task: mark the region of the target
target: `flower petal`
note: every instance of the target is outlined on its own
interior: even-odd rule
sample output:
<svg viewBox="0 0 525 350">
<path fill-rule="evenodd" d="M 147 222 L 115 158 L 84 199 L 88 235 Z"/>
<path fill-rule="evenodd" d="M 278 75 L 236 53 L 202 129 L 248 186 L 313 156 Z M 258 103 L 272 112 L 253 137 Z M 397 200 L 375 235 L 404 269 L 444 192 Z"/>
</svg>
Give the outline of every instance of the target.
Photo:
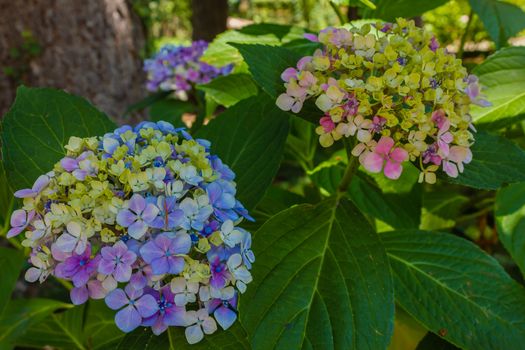
<svg viewBox="0 0 525 350">
<path fill-rule="evenodd" d="M 143 221 L 137 221 L 128 227 L 128 234 L 133 238 L 137 239 L 141 239 L 147 231 L 148 227 Z"/>
<path fill-rule="evenodd" d="M 203 339 L 204 335 L 200 326 L 198 325 L 192 325 L 194 326 L 187 327 L 185 330 L 185 335 L 187 340 L 189 344 L 195 344 L 199 342 Z"/>
<path fill-rule="evenodd" d="M 156 300 L 153 296 L 149 294 L 145 294 L 139 299 L 135 302 L 135 305 L 140 315 L 145 318 L 148 317 L 152 316 L 154 314 L 158 311 L 158 304 Z"/>
<path fill-rule="evenodd" d="M 399 178 L 401 174 L 403 169 L 401 165 L 399 163 L 388 160 L 385 165 L 384 172 L 385 176 L 391 179 L 395 180 Z"/>
<path fill-rule="evenodd" d="M 217 308 L 214 313 L 215 318 L 221 327 L 225 330 L 229 328 L 235 321 L 237 317 L 237 314 L 229 308 L 223 306 L 218 308 Z"/>
<path fill-rule="evenodd" d="M 70 293 L 70 297 L 73 304 L 75 305 L 79 305 L 85 303 L 88 299 L 89 295 L 88 290 L 86 286 L 81 286 L 83 287 L 78 287 L 71 289 Z"/>
<path fill-rule="evenodd" d="M 125 209 L 122 209 L 118 214 L 116 220 L 119 225 L 124 227 L 128 227 L 132 225 L 137 219 L 137 216 L 129 210 Z"/>
<path fill-rule="evenodd" d="M 127 333 L 132 331 L 138 327 L 139 327 L 142 322 L 142 318 L 137 310 L 131 305 L 129 305 L 123 309 L 118 312 L 115 317 L 115 322 L 118 328 Z"/>
<path fill-rule="evenodd" d="M 370 172 L 375 173 L 379 173 L 381 170 L 383 166 L 384 160 L 382 156 L 376 153 L 372 152 L 370 152 L 365 155 L 362 159 L 362 164 L 364 168 Z"/>
<path fill-rule="evenodd" d="M 114 310 L 117 310 L 121 308 L 129 303 L 129 299 L 125 293 L 122 289 L 115 289 L 106 296 L 105 301 L 106 305 L 110 308 Z"/>
</svg>

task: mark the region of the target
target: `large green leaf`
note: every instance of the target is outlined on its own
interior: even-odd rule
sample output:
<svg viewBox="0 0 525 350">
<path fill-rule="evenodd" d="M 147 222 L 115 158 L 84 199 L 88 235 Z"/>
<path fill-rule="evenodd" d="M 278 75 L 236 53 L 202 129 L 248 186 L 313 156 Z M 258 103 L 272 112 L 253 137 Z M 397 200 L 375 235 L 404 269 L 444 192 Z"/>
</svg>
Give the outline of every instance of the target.
<svg viewBox="0 0 525 350">
<path fill-rule="evenodd" d="M 234 43 L 251 44 L 278 45 L 302 38 L 304 31 L 302 28 L 276 24 L 264 23 L 266 24 L 256 24 L 245 27 L 239 30 L 230 30 L 218 35 L 209 46 L 201 59 L 204 61 L 216 66 L 223 66 L 229 64 L 240 64 L 243 60 L 242 56 L 232 44 Z"/>
<path fill-rule="evenodd" d="M 281 73 L 288 67 L 295 67 L 301 56 L 293 51 L 283 47 L 270 46 L 258 44 L 233 44 L 239 51 L 247 63 L 255 81 L 260 85 L 262 89 L 272 97 L 276 98 L 279 94 L 284 91 L 284 84 L 280 77 Z"/>
<path fill-rule="evenodd" d="M 508 39 L 514 36 L 523 29 L 525 28 L 525 14 L 521 9 L 521 8 L 511 3 L 498 0 L 469 0 L 470 5 L 483 22 L 485 28 L 498 47 L 506 45 Z"/>
<path fill-rule="evenodd" d="M 402 17 L 407 18 L 419 16 L 425 12 L 433 9 L 446 3 L 449 0 L 423 0 L 425 1 L 417 0 L 379 0 L 375 1 L 376 9 L 374 10 L 367 10 L 365 13 L 368 18 L 377 18 L 389 21 L 393 21 L 398 17 Z"/>
<path fill-rule="evenodd" d="M 518 183 L 510 185 L 499 190 L 497 194 L 495 208 L 496 221 L 498 230 L 499 239 L 503 244 L 521 270 L 525 277 L 525 183 Z"/>
<path fill-rule="evenodd" d="M 0 279 L 0 314 L 1 316 L 9 300 L 25 260 L 23 253 L 17 250 L 8 248 L 0 247 L 0 266 L 2 267 L 2 271 Z"/>
<path fill-rule="evenodd" d="M 32 326 L 21 336 L 16 339 L 16 344 L 23 347 L 40 348 L 50 347 L 67 350 L 72 349 L 82 350 L 87 349 L 97 350 L 106 348 L 113 345 L 126 335 L 116 327 L 114 319 L 116 312 L 108 308 L 103 301 L 90 300 L 87 305 L 77 306 L 64 312 L 51 314 L 40 322 Z"/>
<path fill-rule="evenodd" d="M 229 107 L 244 99 L 257 94 L 258 89 L 250 75 L 246 74 L 231 74 L 229 75 L 219 77 L 206 84 L 198 85 L 197 89 L 204 91 L 205 93 L 219 104 L 224 106 Z"/>
<path fill-rule="evenodd" d="M 149 329 L 140 328 L 133 332 L 128 334 L 119 341 L 99 349 L 116 350 L 135 350 L 152 349 L 175 350 L 193 349 L 196 350 L 226 350 L 233 349 L 237 350 L 250 349 L 245 337 L 245 332 L 237 321 L 227 332 L 220 329 L 215 333 L 211 335 L 206 335 L 202 341 L 193 345 L 188 344 L 184 334 L 184 328 L 178 327 L 171 327 L 164 333 L 159 336 L 154 335 Z"/>
<path fill-rule="evenodd" d="M 497 189 L 507 183 L 512 183 L 525 181 L 525 152 L 512 142 L 502 137 L 483 132 L 480 132 L 475 135 L 475 142 L 472 148 L 473 158 L 471 162 L 465 165 L 464 172 L 456 178 L 448 178 L 450 182 L 481 189 Z"/>
<path fill-rule="evenodd" d="M 508 47 L 500 50 L 486 59 L 483 63 L 479 65 L 472 72 L 478 76 L 483 87 L 483 91 L 487 96 L 488 100 L 492 103 L 492 107 L 481 107 L 473 106 L 472 113 L 474 121 L 478 127 L 495 129 L 501 127 L 517 122 L 525 118 L 525 47 Z"/>
<path fill-rule="evenodd" d="M 248 209 L 252 209 L 260 200 L 276 174 L 280 164 L 289 127 L 288 115 L 276 107 L 273 100 L 264 94 L 261 94 L 241 101 L 197 132 L 197 136 L 210 140 L 212 144 L 212 153 L 217 154 L 225 164 L 229 165 L 236 174 L 236 180 L 238 187 L 238 198 Z"/>
<path fill-rule="evenodd" d="M 0 349 L 11 349 L 16 343 L 18 337 L 23 335 L 30 327 L 38 323 L 56 310 L 71 307 L 73 306 L 59 301 L 47 299 L 18 299 L 9 301 L 3 316 L 0 320 Z"/>
<path fill-rule="evenodd" d="M 34 181 L 38 176 L 51 170 L 55 162 L 62 158 L 65 154 L 63 147 L 68 141 L 70 136 L 84 137 L 101 135 L 113 129 L 115 125 L 105 115 L 83 99 L 58 90 L 45 88 L 29 88 L 22 86 L 18 88 L 15 101 L 8 113 L 4 116 L 2 135 L 2 150 L 8 179 L 13 189 L 31 187 Z"/>
<path fill-rule="evenodd" d="M 8 182 L 7 175 L 5 171 L 2 159 L 0 159 L 0 235 L 6 233 L 9 225 L 9 221 L 14 199 Z"/>
<path fill-rule="evenodd" d="M 380 190 L 368 176 L 364 175 L 359 176 L 355 176 L 352 180 L 349 190 L 349 194 L 351 199 L 361 211 L 382 221 L 394 228 L 419 228 L 421 212 L 422 195 L 421 186 L 414 186 L 410 192 L 404 193 L 385 193 Z"/>
<path fill-rule="evenodd" d="M 465 205 L 469 202 L 469 198 L 463 195 L 458 193 L 457 189 L 453 188 L 444 188 L 441 186 L 432 191 L 423 193 L 423 203 L 420 228 L 424 230 L 435 230 L 451 228 L 456 224 L 456 219 Z"/>
<path fill-rule="evenodd" d="M 253 269 L 253 282 L 240 300 L 240 320 L 248 334 L 253 349 L 385 349 L 392 333 L 394 308 L 392 285 L 389 267 L 381 241 L 358 210 L 348 200 L 331 198 L 315 207 L 308 205 L 300 205 L 281 212 L 266 222 L 254 236 L 253 247 L 258 262 Z"/>
<path fill-rule="evenodd" d="M 410 191 L 402 193 L 391 193 L 391 187 L 383 184 L 387 190 L 382 190 L 374 180 L 373 178 L 362 172 L 358 172 L 352 179 L 348 192 L 350 198 L 362 212 L 384 222 L 394 228 L 418 228 L 420 223 L 421 204 L 422 198 L 421 186 L 413 186 L 411 189 L 405 185 L 401 186 Z M 332 194 L 336 192 L 338 185 L 342 178 L 345 169 L 342 162 L 338 164 L 331 161 L 323 163 L 310 173 L 311 179 L 322 189 Z M 410 181 L 411 175 L 407 175 L 406 180 Z M 392 182 L 396 181 L 388 180 Z"/>
<path fill-rule="evenodd" d="M 448 341 L 465 349 L 515 349 L 525 342 L 525 289 L 512 279 L 496 261 L 470 242 L 449 234 L 415 230 L 407 231 L 385 232 L 382 236 L 394 276 L 396 300 L 405 310 L 431 331 L 444 337 Z"/>
</svg>

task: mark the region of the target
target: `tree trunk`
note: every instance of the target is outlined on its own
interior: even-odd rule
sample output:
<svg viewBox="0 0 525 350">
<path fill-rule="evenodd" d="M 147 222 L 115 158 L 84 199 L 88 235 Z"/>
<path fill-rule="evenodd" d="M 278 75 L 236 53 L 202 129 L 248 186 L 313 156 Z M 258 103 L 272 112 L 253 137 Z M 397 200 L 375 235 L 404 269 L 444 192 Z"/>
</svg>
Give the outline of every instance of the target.
<svg viewBox="0 0 525 350">
<path fill-rule="evenodd" d="M 213 40 L 216 35 L 226 30 L 227 26 L 228 8 L 228 0 L 192 0 L 191 4 L 192 8 L 192 25 L 193 29 L 192 36 L 192 40 L 204 40 L 209 42 Z"/>
<path fill-rule="evenodd" d="M 130 4 L 125 0 L 26 0 L 22 1 L 0 0 L 0 66 L 6 74 L 0 74 L 0 112 L 2 116 L 14 99 L 16 87 L 21 83 L 31 86 L 63 88 L 69 92 L 83 96 L 109 115 L 120 118 L 128 105 L 141 99 L 144 94 L 144 77 L 140 55 L 145 43 L 143 30 L 138 17 L 132 12 Z"/>
</svg>

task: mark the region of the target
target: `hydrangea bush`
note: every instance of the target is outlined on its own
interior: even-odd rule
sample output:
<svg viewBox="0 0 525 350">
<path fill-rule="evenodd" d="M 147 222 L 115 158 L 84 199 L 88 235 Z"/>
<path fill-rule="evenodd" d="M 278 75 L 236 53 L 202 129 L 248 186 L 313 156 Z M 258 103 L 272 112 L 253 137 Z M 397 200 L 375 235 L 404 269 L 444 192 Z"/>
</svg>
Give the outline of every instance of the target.
<svg viewBox="0 0 525 350">
<path fill-rule="evenodd" d="M 210 142 L 200 139 L 194 139 L 182 129 L 176 129 L 167 122 L 143 122 L 135 127 L 123 126 L 101 137 L 80 138 L 72 136 L 65 147 L 67 153 L 49 173 L 41 175 L 32 187 L 15 192 L 15 197 L 23 199 L 23 208 L 13 211 L 8 239 L 24 232 L 23 246 L 31 248 L 31 266 L 24 275 L 29 282 L 44 282 L 50 275 L 72 281 L 74 288 L 70 290 L 71 301 L 78 305 L 91 299 L 104 299 L 108 307 L 116 311 L 115 323 L 125 333 L 142 326 L 150 327 L 157 336 L 171 326 L 186 327 L 185 333 L 188 343 L 195 343 L 217 330 L 217 324 L 227 330 L 237 318 L 237 301 L 252 279 L 250 271 L 255 258 L 251 248 L 251 234 L 237 225 L 244 219 L 253 220 L 236 197 L 235 173 L 216 156 L 210 154 Z"/>
<path fill-rule="evenodd" d="M 164 45 L 152 58 L 148 59 L 144 63 L 144 69 L 147 74 L 147 89 L 152 92 L 159 91 L 173 91 L 179 95 L 183 95 L 192 90 L 196 84 L 204 84 L 210 82 L 213 78 L 230 73 L 233 67 L 231 64 L 221 67 L 217 67 L 201 61 L 200 59 L 204 52 L 208 48 L 208 43 L 200 40 L 192 42 L 191 46 Z"/>
<path fill-rule="evenodd" d="M 471 145 L 474 141 L 472 119 L 469 113 L 469 105 L 473 103 L 483 106 L 489 105 L 480 93 L 478 79 L 473 75 L 468 75 L 461 61 L 441 47 L 433 35 L 415 26 L 414 22 L 398 19 L 397 23 L 379 23 L 349 30 L 342 28 L 328 28 L 320 32 L 318 36 L 308 34 L 307 38 L 323 45 L 311 56 L 305 56 L 298 61 L 296 67 L 287 68 L 281 76 L 287 90 L 278 97 L 277 104 L 281 109 L 299 113 L 306 99 L 315 98 L 315 104 L 323 113 L 316 130 L 322 147 L 328 147 L 341 138 L 354 138 L 358 141 L 352 151 L 364 168 L 373 173 L 383 172 L 389 179 L 398 179 L 402 172 L 404 162 L 411 161 L 421 170 L 420 182 L 436 183 L 436 172 L 440 167 L 449 177 L 456 177 L 472 159 Z"/>
<path fill-rule="evenodd" d="M 147 348 L 172 349 L 204 348 L 215 349 L 411 349 L 436 346 L 470 349 L 518 349 L 525 341 L 525 291 L 520 273 L 525 276 L 522 239 L 525 208 L 525 133 L 522 127 L 525 85 L 518 77 L 524 73 L 525 51 L 522 47 L 502 48 L 472 69 L 471 74 L 427 32 L 400 18 L 396 23 L 355 22 L 346 28 L 328 28 L 313 36 L 300 28 L 273 24 L 258 24 L 219 35 L 206 55 L 209 62 L 224 62 L 227 56 L 244 71 L 217 79 L 205 88 L 190 81 L 190 101 L 159 101 L 176 88 L 149 96 L 151 117 L 179 122 L 181 106 L 198 104 L 196 122 L 188 132 L 161 121 L 118 128 L 101 112 L 81 98 L 53 89 L 20 87 L 14 104 L 1 122 L 2 163 L 9 186 L 16 190 L 11 209 L 0 213 L 0 224 L 14 249 L 1 247 L 3 297 L 12 291 L 25 261 L 27 281 L 48 281 L 35 298 L 20 295 L 25 285 L 18 283 L 14 299 L 0 298 L 0 348 L 26 347 L 68 349 L 110 348 L 136 350 Z M 229 102 L 216 110 L 216 96 L 226 96 Z M 80 307 L 63 302 L 64 285 L 72 302 Z M 432 186 L 441 170 L 449 176 Z M 161 71 L 171 65 L 157 61 Z"/>
</svg>

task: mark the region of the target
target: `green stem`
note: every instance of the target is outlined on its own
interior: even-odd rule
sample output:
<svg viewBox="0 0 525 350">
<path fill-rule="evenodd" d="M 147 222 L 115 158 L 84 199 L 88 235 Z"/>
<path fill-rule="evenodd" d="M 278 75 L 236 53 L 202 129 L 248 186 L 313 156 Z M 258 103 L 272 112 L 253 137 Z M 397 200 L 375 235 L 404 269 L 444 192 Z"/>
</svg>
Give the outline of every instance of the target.
<svg viewBox="0 0 525 350">
<path fill-rule="evenodd" d="M 345 17 L 338 5 L 329 0 L 329 3 L 332 8 L 337 16 L 341 24 L 345 24 L 347 22 Z"/>
<path fill-rule="evenodd" d="M 60 278 L 55 277 L 55 280 L 61 284 L 64 287 L 68 290 L 74 289 L 73 288 L 73 284 L 71 282 L 64 280 Z"/>
<path fill-rule="evenodd" d="M 351 152 L 354 146 L 354 142 L 349 141 L 348 139 L 344 139 L 344 143 L 347 154 L 348 159 L 348 163 L 345 172 L 341 181 L 338 188 L 338 193 L 341 194 L 346 192 L 349 186 L 354 175 L 358 168 L 358 159 L 351 154 Z"/>
<path fill-rule="evenodd" d="M 471 8 L 469 15 L 468 14 L 469 17 L 465 30 L 461 38 L 460 44 L 457 57 L 462 58 L 463 56 L 464 51 L 464 47 L 468 34 L 471 23 L 473 19 L 474 13 L 472 9 Z"/>
</svg>

